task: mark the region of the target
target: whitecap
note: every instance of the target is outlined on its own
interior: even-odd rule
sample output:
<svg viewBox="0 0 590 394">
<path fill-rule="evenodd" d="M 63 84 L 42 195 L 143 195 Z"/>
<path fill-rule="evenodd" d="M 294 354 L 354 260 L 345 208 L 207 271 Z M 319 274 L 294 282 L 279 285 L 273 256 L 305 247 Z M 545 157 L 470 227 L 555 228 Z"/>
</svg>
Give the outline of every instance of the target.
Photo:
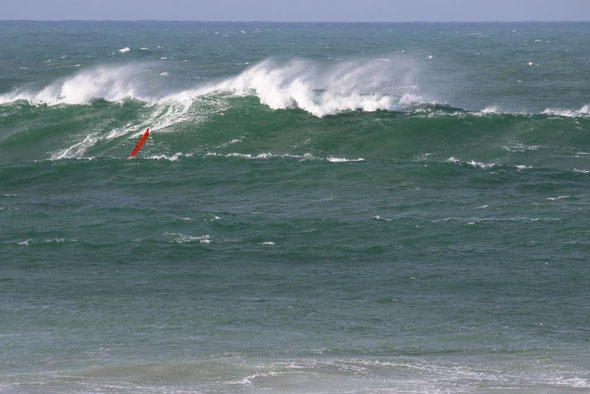
<svg viewBox="0 0 590 394">
<path fill-rule="evenodd" d="M 350 159 L 339 157 L 327 157 L 326 160 L 333 163 L 355 162 L 360 162 L 366 160 L 363 158 Z"/>
<path fill-rule="evenodd" d="M 199 236 L 195 236 L 187 235 L 180 233 L 165 233 L 165 235 L 168 235 L 175 236 L 174 241 L 175 242 L 180 244 L 185 243 L 198 242 L 201 244 L 208 244 L 212 243 L 211 236 L 207 234 Z"/>
<path fill-rule="evenodd" d="M 63 238 L 49 238 L 44 241 L 44 243 L 61 243 L 65 242 L 65 239 Z"/>
<path fill-rule="evenodd" d="M 497 164 L 493 163 L 486 163 L 472 160 L 465 163 L 467 164 L 474 167 L 478 167 L 484 169 L 488 169 L 493 167 Z"/>
<path fill-rule="evenodd" d="M 190 157 L 194 154 L 191 153 L 185 154 L 181 152 L 178 152 L 172 155 L 168 155 L 164 154 L 147 156 L 146 159 L 157 160 L 177 161 L 182 157 Z"/>
<path fill-rule="evenodd" d="M 456 163 L 468 165 L 470 166 L 484 169 L 488 169 L 493 167 L 496 166 L 496 163 L 489 163 L 481 162 L 473 160 L 468 161 L 464 161 L 457 159 L 454 157 L 449 157 L 445 162 L 456 164 L 458 164 Z"/>
<path fill-rule="evenodd" d="M 341 112 L 358 110 L 366 112 L 372 112 L 380 110 L 400 110 L 403 106 L 404 93 L 414 95 L 411 101 L 419 101 L 414 88 L 412 92 L 407 92 L 408 86 L 415 86 L 413 81 L 416 65 L 407 59 L 400 59 L 387 63 L 376 60 L 371 60 L 340 62 L 336 64 L 325 64 L 318 62 L 296 59 L 285 62 L 281 62 L 270 59 L 252 66 L 237 76 L 210 85 L 171 95 L 173 99 L 179 96 L 190 97 L 216 92 L 229 92 L 239 95 L 257 95 L 262 103 L 273 109 L 282 109 L 297 107 L 319 117 L 336 114 Z"/>
<path fill-rule="evenodd" d="M 546 198 L 546 200 L 550 200 L 553 201 L 557 200 L 570 198 L 570 196 L 566 195 L 562 195 L 560 196 L 554 197 L 550 197 Z"/>
<path fill-rule="evenodd" d="M 394 219 L 389 219 L 380 217 L 380 215 L 375 215 L 373 218 L 373 219 L 381 221 L 385 221 L 388 222 L 393 220 Z"/>
<path fill-rule="evenodd" d="M 585 117 L 590 116 L 590 105 L 585 105 L 578 110 L 564 109 L 548 108 L 543 111 L 543 114 L 559 116 L 566 117 Z"/>
<path fill-rule="evenodd" d="M 487 115 L 488 114 L 500 114 L 501 112 L 501 110 L 496 106 L 487 106 L 489 107 L 485 107 L 482 111 L 481 109 L 481 114 Z"/>
<path fill-rule="evenodd" d="M 308 60 L 294 59 L 287 61 L 265 60 L 248 68 L 238 75 L 206 85 L 202 85 L 164 95 L 154 89 L 147 73 L 137 72 L 142 69 L 149 70 L 150 63 L 138 63 L 119 66 L 100 66 L 78 72 L 72 76 L 57 80 L 39 91 L 33 91 L 23 88 L 0 95 L 0 103 L 27 100 L 34 104 L 58 105 L 63 104 L 87 104 L 96 99 L 115 101 L 131 98 L 153 103 L 192 102 L 198 97 L 214 93 L 226 92 L 235 95 L 257 95 L 262 103 L 273 109 L 282 109 L 297 107 L 318 117 L 356 110 L 368 112 L 399 110 L 425 101 L 418 92 L 418 88 L 414 82 L 417 64 L 406 57 L 391 57 L 389 62 L 368 59 L 352 61 L 339 61 L 334 64 Z M 163 55 L 160 60 L 168 60 Z"/>
</svg>

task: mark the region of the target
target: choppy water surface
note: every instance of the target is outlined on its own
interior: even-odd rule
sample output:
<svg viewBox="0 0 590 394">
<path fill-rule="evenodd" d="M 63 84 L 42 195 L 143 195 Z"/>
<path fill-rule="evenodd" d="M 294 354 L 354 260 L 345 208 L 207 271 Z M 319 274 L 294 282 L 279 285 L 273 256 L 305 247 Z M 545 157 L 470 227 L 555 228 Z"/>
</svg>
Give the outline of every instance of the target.
<svg viewBox="0 0 590 394">
<path fill-rule="evenodd" d="M 266 24 L 58 22 L 0 22 L 0 390 L 11 392 L 494 392 L 583 392 L 590 389 L 590 231 L 588 226 L 590 197 L 590 24 Z M 153 134 L 135 160 L 127 157 L 147 126 Z"/>
</svg>

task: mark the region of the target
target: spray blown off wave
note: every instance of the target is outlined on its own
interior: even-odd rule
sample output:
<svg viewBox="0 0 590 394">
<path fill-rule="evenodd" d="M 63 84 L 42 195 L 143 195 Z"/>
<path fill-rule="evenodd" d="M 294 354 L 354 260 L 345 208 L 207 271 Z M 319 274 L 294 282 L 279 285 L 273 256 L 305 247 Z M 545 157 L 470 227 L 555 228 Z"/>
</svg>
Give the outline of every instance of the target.
<svg viewBox="0 0 590 394">
<path fill-rule="evenodd" d="M 151 157 L 214 153 L 225 157 L 233 153 L 253 157 L 269 153 L 277 157 L 310 155 L 317 157 L 384 159 L 418 157 L 425 154 L 440 161 L 457 156 L 465 161 L 504 163 L 516 166 L 555 166 L 587 169 L 578 160 L 585 157 L 585 149 L 569 149 L 568 140 L 578 139 L 586 144 L 587 138 L 579 129 L 588 121 L 588 106 L 573 110 L 547 109 L 542 114 L 504 113 L 492 105 L 475 112 L 427 101 L 416 82 L 419 78 L 418 64 L 410 59 L 394 57 L 388 59 L 358 60 L 333 62 L 296 59 L 269 59 L 256 64 L 237 75 L 185 89 L 173 87 L 181 85 L 160 76 L 163 65 L 151 62 L 114 66 L 98 66 L 56 81 L 40 89 L 23 88 L 0 96 L 0 109 L 5 115 L 0 136 L 0 149 L 6 160 L 28 157 L 34 160 L 103 157 L 127 157 L 140 132 L 149 127 L 157 133 L 158 146 L 146 147 Z M 545 146 L 545 141 L 553 140 L 556 129 L 572 130 L 534 158 L 528 150 L 520 155 L 518 146 Z M 224 149 L 228 141 L 238 141 L 237 151 Z M 276 110 L 298 109 L 302 111 L 268 111 L 268 107 Z M 348 112 L 345 117 L 323 118 Z M 564 159 L 577 161 L 562 164 Z M 548 161 L 547 157 L 555 157 L 557 161 Z M 466 149 L 465 155 L 456 156 Z"/>
<path fill-rule="evenodd" d="M 59 80 L 37 91 L 23 88 L 0 96 L 0 104 L 24 100 L 36 105 L 86 104 L 98 99 L 114 102 L 130 99 L 134 99 L 151 103 L 189 102 L 207 94 L 223 92 L 239 95 L 256 95 L 262 103 L 273 109 L 283 109 L 297 107 L 319 117 L 346 111 L 360 110 L 370 112 L 381 110 L 399 110 L 410 104 L 420 101 L 414 81 L 417 65 L 408 59 L 355 60 L 331 64 L 300 59 L 282 60 L 269 59 L 255 65 L 238 75 L 209 84 L 196 86 L 190 89 L 171 92 L 154 77 L 161 75 L 154 64 L 137 64 L 118 66 L 102 66 L 82 71 L 73 76 Z"/>
<path fill-rule="evenodd" d="M 259 63 L 238 76 L 207 87 L 179 94 L 173 97 L 185 97 L 220 91 L 227 91 L 245 95 L 253 92 L 259 97 L 261 102 L 274 109 L 297 107 L 319 117 L 335 114 L 341 112 L 358 110 L 369 112 L 380 110 L 400 110 L 405 106 L 420 100 L 416 94 L 418 88 L 414 83 L 416 64 L 407 60 L 399 60 L 394 62 L 379 60 L 344 62 L 330 65 L 304 60 L 292 60 L 285 62 L 270 60 Z"/>
<path fill-rule="evenodd" d="M 261 103 L 273 109 L 298 108 L 318 117 L 353 111 L 371 112 L 380 111 L 412 111 L 425 104 L 447 103 L 446 97 L 435 97 L 423 90 L 419 83 L 420 64 L 410 58 L 392 56 L 385 58 L 341 61 L 333 62 L 296 59 L 268 59 L 254 65 L 235 76 L 225 78 L 209 83 L 200 83 L 188 89 L 176 88 L 166 82 L 169 72 L 161 70 L 162 66 L 152 62 L 94 67 L 56 81 L 40 89 L 22 87 L 4 94 L 0 94 L 0 105 L 24 101 L 34 105 L 86 105 L 98 100 L 117 102 L 128 100 L 137 100 L 151 106 L 175 106 L 174 114 L 180 122 L 194 101 L 213 94 L 223 94 L 233 96 L 256 96 Z M 584 105 L 580 108 L 547 108 L 538 114 L 576 118 L 590 116 L 589 105 Z M 496 105 L 487 105 L 476 114 L 526 114 L 521 111 L 500 110 Z M 175 123 L 173 117 L 168 117 L 165 124 Z"/>
<path fill-rule="evenodd" d="M 38 91 L 24 88 L 0 96 L 0 105 L 20 100 L 24 100 L 36 105 L 45 104 L 50 106 L 64 104 L 78 105 L 87 104 L 96 99 L 101 99 L 114 102 L 129 98 L 143 100 L 147 98 L 140 91 L 142 83 L 140 76 L 142 68 L 132 65 L 113 67 L 102 66 L 82 71 L 73 76 L 56 81 Z"/>
</svg>

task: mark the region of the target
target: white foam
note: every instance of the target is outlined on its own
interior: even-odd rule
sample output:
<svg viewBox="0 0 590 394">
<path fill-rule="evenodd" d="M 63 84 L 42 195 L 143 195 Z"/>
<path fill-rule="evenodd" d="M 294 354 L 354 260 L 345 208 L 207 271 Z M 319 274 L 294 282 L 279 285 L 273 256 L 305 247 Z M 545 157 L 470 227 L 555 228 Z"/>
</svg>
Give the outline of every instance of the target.
<svg viewBox="0 0 590 394">
<path fill-rule="evenodd" d="M 521 143 L 512 143 L 508 145 L 503 147 L 506 150 L 510 152 L 519 152 L 532 151 L 536 151 L 545 147 L 538 145 L 525 145 Z"/>
<path fill-rule="evenodd" d="M 201 244 L 208 244 L 212 243 L 211 236 L 207 234 L 199 236 L 195 236 L 187 235 L 180 233 L 166 233 L 163 235 L 170 235 L 175 236 L 174 241 L 174 242 L 182 244 L 183 243 L 198 242 Z"/>
<path fill-rule="evenodd" d="M 129 52 L 131 49 L 128 47 L 123 48 L 119 49 L 119 52 L 123 54 Z"/>
<path fill-rule="evenodd" d="M 373 217 L 375 220 L 379 220 L 389 222 L 393 220 L 394 219 L 382 218 L 379 216 L 381 215 L 377 215 Z"/>
<path fill-rule="evenodd" d="M 227 145 L 231 145 L 242 142 L 244 138 L 243 136 L 238 139 L 233 139 L 225 143 L 221 144 L 215 147 L 218 148 L 223 148 L 229 146 Z"/>
<path fill-rule="evenodd" d="M 120 101 L 127 98 L 144 98 L 139 90 L 142 82 L 138 77 L 138 67 L 131 65 L 114 67 L 98 67 L 81 71 L 71 77 L 58 80 L 38 91 L 23 89 L 0 95 L 0 104 L 21 100 L 25 100 L 35 105 L 44 104 L 49 105 L 72 104 L 76 105 L 87 104 L 96 99 L 103 99 L 109 101 Z"/>
<path fill-rule="evenodd" d="M 81 141 L 63 150 L 57 152 L 53 154 L 50 158 L 52 160 L 66 159 L 73 158 L 78 158 L 82 156 L 88 149 L 96 144 L 100 139 L 96 133 L 87 136 Z"/>
<path fill-rule="evenodd" d="M 543 114 L 559 116 L 568 117 L 585 117 L 590 116 L 590 105 L 585 105 L 578 110 L 548 108 L 543 111 Z"/>
<path fill-rule="evenodd" d="M 272 246 L 276 245 L 275 244 L 275 243 L 271 241 L 268 241 L 260 243 L 263 245 Z"/>
<path fill-rule="evenodd" d="M 570 198 L 571 197 L 566 195 L 563 195 L 555 197 L 549 197 L 545 199 L 547 200 L 553 201 L 557 200 Z"/>
<path fill-rule="evenodd" d="M 75 143 L 69 147 L 61 150 L 52 154 L 50 160 L 78 158 L 82 158 L 90 148 L 102 141 L 109 141 L 116 138 L 127 136 L 131 139 L 135 139 L 142 135 L 148 124 L 151 130 L 159 133 L 163 133 L 172 131 L 175 124 L 185 121 L 190 117 L 192 123 L 195 124 L 205 121 L 214 111 L 212 111 L 211 102 L 208 103 L 209 111 L 205 114 L 198 112 L 198 108 L 192 109 L 192 102 L 158 102 L 150 105 L 151 109 L 147 118 L 142 120 L 144 127 L 134 122 L 129 123 L 122 127 L 109 131 L 104 134 L 95 133 L 85 136 L 83 140 Z M 177 153 L 173 155 L 158 155 L 149 157 L 153 159 L 161 159 L 174 161 L 182 156 L 189 157 L 193 154 L 185 154 Z M 223 110 L 226 103 L 222 102 L 216 102 L 219 105 L 218 110 Z"/>
<path fill-rule="evenodd" d="M 59 243 L 63 243 L 67 241 L 65 240 L 67 239 L 60 237 L 56 238 L 50 238 L 40 241 L 33 241 L 33 239 L 28 239 L 21 241 L 17 242 L 18 245 L 24 246 L 28 246 L 33 242 L 39 242 L 45 244 Z M 76 242 L 75 238 L 74 240 L 68 240 L 71 242 Z"/>
<path fill-rule="evenodd" d="M 63 238 L 54 238 L 50 239 L 47 239 L 43 242 L 46 243 L 61 243 L 65 242 L 65 239 Z"/>
<path fill-rule="evenodd" d="M 178 101 L 192 101 L 198 97 L 217 92 L 228 92 L 235 95 L 257 95 L 262 103 L 274 109 L 300 108 L 318 117 L 356 110 L 371 112 L 381 110 L 399 110 L 423 101 L 414 82 L 417 67 L 415 63 L 406 57 L 391 56 L 389 63 L 372 59 L 329 63 L 297 59 L 287 61 L 265 60 L 247 69 L 240 74 L 217 82 L 171 93 L 162 94 L 160 90 L 149 92 L 153 81 L 146 80 L 147 63 L 143 63 L 114 66 L 101 66 L 83 70 L 69 77 L 55 81 L 39 91 L 28 90 L 23 88 L 0 96 L 0 104 L 20 100 L 26 100 L 34 104 L 58 105 L 63 104 L 85 105 L 96 99 L 116 101 L 132 98 L 152 103 Z M 128 48 L 121 48 L 122 53 L 126 53 Z"/>
<path fill-rule="evenodd" d="M 177 160 L 182 157 L 190 157 L 194 155 L 191 153 L 185 154 L 181 152 L 177 152 L 176 154 L 170 155 L 163 154 L 157 155 L 152 155 L 147 157 L 147 159 L 156 160 L 179 161 Z"/>
<path fill-rule="evenodd" d="M 326 160 L 333 163 L 355 162 L 360 162 L 365 160 L 364 158 L 350 159 L 338 157 L 327 157 Z"/>
<path fill-rule="evenodd" d="M 375 60 L 340 62 L 336 64 L 326 64 L 305 60 L 291 60 L 283 63 L 270 59 L 257 64 L 247 69 L 239 75 L 219 82 L 189 91 L 184 91 L 170 96 L 170 98 L 189 97 L 224 91 L 239 95 L 255 94 L 261 102 L 273 109 L 283 109 L 297 107 L 319 117 L 330 115 L 345 111 L 359 110 L 369 112 L 380 110 L 399 110 L 408 102 L 420 101 L 413 82 L 416 65 L 407 59 L 397 59 L 388 63 Z"/>
<path fill-rule="evenodd" d="M 270 152 L 260 153 L 256 154 L 235 152 L 227 153 L 208 152 L 204 155 L 207 157 L 214 157 L 237 158 L 252 160 L 266 160 L 276 158 L 280 158 L 297 159 L 301 161 L 314 160 L 327 161 L 333 163 L 360 162 L 364 161 L 365 159 L 361 157 L 357 158 L 353 158 L 335 157 L 331 156 L 325 158 L 317 157 L 309 153 L 306 153 L 302 155 L 298 154 L 274 154 Z"/>
<path fill-rule="evenodd" d="M 251 154 L 235 153 L 229 153 L 223 156 L 228 157 L 235 157 L 247 159 L 255 159 L 253 160 L 268 159 L 276 156 L 270 153 L 260 153 L 255 155 Z"/>
<path fill-rule="evenodd" d="M 481 162 L 473 160 L 468 161 L 464 161 L 457 159 L 454 157 L 449 157 L 445 162 L 456 164 L 459 163 L 459 164 L 463 164 L 470 165 L 470 166 L 484 169 L 488 169 L 493 167 L 496 166 L 496 163 L 489 163 Z"/>
<path fill-rule="evenodd" d="M 482 110 L 481 111 L 482 114 L 500 114 L 501 112 L 498 106 L 490 106 L 488 107 L 487 107 Z"/>
<path fill-rule="evenodd" d="M 470 161 L 465 163 L 467 164 L 474 167 L 478 167 L 484 169 L 488 169 L 493 167 L 497 164 L 493 163 L 486 163 L 472 160 Z"/>
</svg>

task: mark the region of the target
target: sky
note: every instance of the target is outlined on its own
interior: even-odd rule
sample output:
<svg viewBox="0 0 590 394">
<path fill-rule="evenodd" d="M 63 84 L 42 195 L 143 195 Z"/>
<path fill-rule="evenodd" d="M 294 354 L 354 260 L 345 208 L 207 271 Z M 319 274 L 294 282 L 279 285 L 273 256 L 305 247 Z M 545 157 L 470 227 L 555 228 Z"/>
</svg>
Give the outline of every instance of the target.
<svg viewBox="0 0 590 394">
<path fill-rule="evenodd" d="M 5 20 L 140 20 L 144 19 L 161 20 L 236 21 L 258 21 L 356 22 L 458 21 L 590 21 L 590 0 L 0 0 L 0 19 Z"/>
</svg>

